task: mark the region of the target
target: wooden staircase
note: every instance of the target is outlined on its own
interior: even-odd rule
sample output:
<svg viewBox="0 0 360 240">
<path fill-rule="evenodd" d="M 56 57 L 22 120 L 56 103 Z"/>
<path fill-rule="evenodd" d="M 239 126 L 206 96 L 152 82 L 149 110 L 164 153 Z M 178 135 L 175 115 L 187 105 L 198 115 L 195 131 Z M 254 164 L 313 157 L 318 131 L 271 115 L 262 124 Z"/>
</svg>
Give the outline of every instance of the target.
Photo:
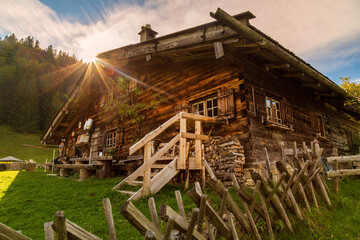
<svg viewBox="0 0 360 240">
<path fill-rule="evenodd" d="M 200 115 L 182 112 L 174 116 L 159 127 L 145 136 L 138 142 L 129 148 L 129 155 L 133 154 L 140 149 L 144 147 L 144 163 L 136 170 L 113 188 L 114 190 L 131 195 L 130 200 L 136 200 L 142 196 L 146 196 L 150 194 L 154 194 L 160 190 L 167 183 L 181 170 L 199 170 L 203 169 L 202 162 L 203 157 L 202 148 L 202 141 L 209 140 L 209 136 L 202 135 L 202 122 L 216 122 L 216 118 L 208 117 Z M 174 124 L 180 124 L 180 129 L 178 134 L 155 153 L 152 153 L 152 148 L 153 140 L 167 129 Z M 188 158 L 187 149 L 187 139 L 195 139 L 195 158 Z M 124 183 L 135 186 L 136 185 L 143 185 L 137 192 L 122 191 L 118 191 Z M 170 157 L 164 156 L 171 148 L 175 146 L 179 141 L 179 156 L 174 156 Z M 187 133 L 187 124 L 190 124 L 195 123 L 195 133 Z M 162 169 L 157 173 L 152 173 L 151 169 Z M 137 181 L 138 177 L 143 177 L 143 181 Z M 165 164 L 164 161 L 171 161 Z M 187 165 L 186 160 L 190 160 Z"/>
</svg>

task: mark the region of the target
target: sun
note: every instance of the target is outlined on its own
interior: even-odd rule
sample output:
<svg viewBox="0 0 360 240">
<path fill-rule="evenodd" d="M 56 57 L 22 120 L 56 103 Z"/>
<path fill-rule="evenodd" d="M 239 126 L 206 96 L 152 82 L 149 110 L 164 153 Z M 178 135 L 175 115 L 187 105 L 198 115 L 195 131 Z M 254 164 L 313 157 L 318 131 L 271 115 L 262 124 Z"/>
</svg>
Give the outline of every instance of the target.
<svg viewBox="0 0 360 240">
<path fill-rule="evenodd" d="M 92 63 L 96 61 L 97 60 L 96 56 L 90 56 L 86 57 L 83 57 L 83 60 L 84 62 L 90 64 L 88 63 Z"/>
</svg>

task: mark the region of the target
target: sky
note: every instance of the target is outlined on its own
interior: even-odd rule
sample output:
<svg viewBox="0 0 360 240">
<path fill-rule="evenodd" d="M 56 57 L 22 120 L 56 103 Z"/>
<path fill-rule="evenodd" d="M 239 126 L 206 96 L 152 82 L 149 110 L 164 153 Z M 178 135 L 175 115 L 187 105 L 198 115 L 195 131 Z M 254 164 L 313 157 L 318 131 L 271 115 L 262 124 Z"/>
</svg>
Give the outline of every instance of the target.
<svg viewBox="0 0 360 240">
<path fill-rule="evenodd" d="M 349 77 L 360 84 L 360 0 L 222 0 L 138 0 L 134 1 L 126 0 L 0 0 L 0 38 L 13 33 L 20 39 L 31 36 L 40 41 L 40 46 L 45 49 L 49 44 L 57 49 L 65 51 L 87 61 L 93 59 L 97 53 L 139 42 L 139 37 L 138 33 L 143 25 L 150 24 L 154 30 L 158 32 L 158 37 L 187 28 L 214 21 L 209 14 L 219 7 L 232 15 L 246 11 L 250 11 L 257 17 L 249 21 L 252 25 L 271 37 L 303 59 L 336 83 L 341 84 L 340 77 Z"/>
</svg>

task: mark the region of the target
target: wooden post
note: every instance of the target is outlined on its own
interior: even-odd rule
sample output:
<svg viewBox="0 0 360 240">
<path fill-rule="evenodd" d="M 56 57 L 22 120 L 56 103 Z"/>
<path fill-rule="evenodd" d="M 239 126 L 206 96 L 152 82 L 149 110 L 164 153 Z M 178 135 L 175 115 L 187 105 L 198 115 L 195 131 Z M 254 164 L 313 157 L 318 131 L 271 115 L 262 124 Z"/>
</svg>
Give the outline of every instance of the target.
<svg viewBox="0 0 360 240">
<path fill-rule="evenodd" d="M 71 169 L 60 168 L 60 176 L 69 176 L 70 170 Z M 64 164 L 68 164 L 71 163 L 67 160 L 62 160 L 62 163 Z M 54 163 L 54 160 L 53 161 Z"/>
<path fill-rule="evenodd" d="M 155 226 L 160 230 L 160 224 L 159 226 L 158 216 L 156 208 L 155 201 L 153 197 L 152 197 L 148 199 L 148 203 L 151 216 L 152 221 Z"/>
<path fill-rule="evenodd" d="M 185 179 L 185 190 L 187 190 L 189 186 L 190 174 L 190 167 L 189 169 L 190 163 L 189 154 L 190 148 L 190 144 L 188 141 L 186 144 L 186 162 Z"/>
<path fill-rule="evenodd" d="M 181 194 L 179 190 L 175 191 L 175 194 L 176 198 L 179 211 L 180 215 L 185 219 L 186 219 L 186 214 L 184 208 Z"/>
<path fill-rule="evenodd" d="M 203 227 L 203 223 L 205 215 L 206 204 L 207 196 L 206 194 L 202 194 L 201 197 L 200 205 L 200 209 L 198 221 L 198 225 L 197 230 L 201 233 L 202 233 Z"/>
<path fill-rule="evenodd" d="M 142 196 L 146 196 L 150 194 L 151 184 L 151 167 L 150 167 L 144 171 L 143 180 Z M 153 142 L 151 141 L 147 143 L 146 143 L 144 147 L 144 164 L 148 161 L 149 161 L 151 157 L 152 149 Z"/>
<path fill-rule="evenodd" d="M 239 240 L 239 239 L 234 223 L 233 216 L 229 211 L 227 214 L 227 219 L 229 227 L 231 231 L 232 237 L 233 240 Z"/>
<path fill-rule="evenodd" d="M 252 213 L 256 202 L 256 200 L 259 190 L 261 183 L 261 182 L 262 181 L 258 180 L 255 185 L 255 186 L 251 202 L 249 206 L 250 213 Z"/>
<path fill-rule="evenodd" d="M 154 239 L 154 233 L 150 230 L 148 230 L 145 235 L 143 239 L 145 240 L 149 240 Z"/>
<path fill-rule="evenodd" d="M 234 184 L 234 186 L 237 191 L 240 190 L 240 186 L 236 178 L 236 176 L 233 172 L 231 175 L 232 180 Z"/>
<path fill-rule="evenodd" d="M 141 234 L 145 235 L 148 230 L 151 230 L 154 234 L 154 238 L 158 240 L 162 240 L 163 236 L 159 229 L 140 211 L 131 203 L 131 202 L 127 201 L 122 204 L 120 211 L 121 213 L 127 221 L 135 227 Z"/>
<path fill-rule="evenodd" d="M 54 229 L 56 233 L 56 239 L 59 240 L 66 240 L 68 239 L 67 236 L 65 220 L 65 216 L 63 212 L 61 211 L 57 211 L 55 215 L 54 224 L 55 229 Z"/>
<path fill-rule="evenodd" d="M 286 166 L 286 161 L 285 148 L 284 150 L 285 146 L 284 142 L 282 142 L 280 143 L 282 158 L 283 162 Z"/>
<path fill-rule="evenodd" d="M 297 160 L 298 158 L 297 144 L 295 140 L 294 143 L 294 156 Z"/>
<path fill-rule="evenodd" d="M 201 169 L 202 163 L 202 141 L 199 139 L 195 139 L 195 163 L 196 169 Z M 202 133 L 202 126 L 201 121 L 197 120 L 195 122 L 195 134 L 201 135 Z"/>
<path fill-rule="evenodd" d="M 45 240 L 54 240 L 54 232 L 52 228 L 52 226 L 53 222 L 45 222 L 44 224 L 44 228 Z"/>
<path fill-rule="evenodd" d="M 250 223 L 251 228 L 252 228 L 254 233 L 257 240 L 261 240 L 261 238 L 258 231 L 255 223 L 253 218 L 247 205 L 241 198 L 240 200 L 241 202 L 246 214 L 248 219 Z"/>
<path fill-rule="evenodd" d="M 271 166 L 269 156 L 266 148 L 264 148 L 266 159 L 265 157 L 267 167 L 268 175 L 271 180 L 273 177 L 271 169 Z"/>
<path fill-rule="evenodd" d="M 109 198 L 104 198 L 102 202 L 103 204 L 104 211 L 107 224 L 108 229 L 109 237 L 110 240 L 116 240 L 116 234 L 113 217 L 112 212 L 112 208 L 111 203 Z"/>
<path fill-rule="evenodd" d="M 260 191 L 259 195 L 260 195 L 261 204 L 265 214 L 265 218 L 266 222 L 269 235 L 270 239 L 273 240 L 274 240 L 274 236 L 273 234 L 271 221 L 268 211 L 267 206 L 265 200 L 265 199 L 261 193 Z"/>
<path fill-rule="evenodd" d="M 206 187 L 206 178 L 205 165 L 203 164 L 201 166 L 202 183 L 202 187 L 205 191 Z M 205 149 L 204 144 L 201 144 L 201 160 L 202 164 L 204 161 L 202 160 L 205 160 Z"/>
<path fill-rule="evenodd" d="M 199 208 L 194 208 L 196 209 L 193 209 L 191 217 L 187 230 L 186 236 L 186 240 L 191 240 L 192 238 L 196 223 L 198 219 L 199 211 L 200 211 Z"/>
<path fill-rule="evenodd" d="M 163 240 L 169 240 L 170 238 L 172 229 L 174 225 L 175 219 L 175 217 L 173 216 L 169 216 L 167 224 L 165 231 L 164 237 Z"/>
<path fill-rule="evenodd" d="M 339 189 L 339 177 L 334 177 L 332 180 L 332 184 L 334 192 L 337 193 L 338 193 Z M 332 151 L 332 156 L 338 156 L 338 150 L 337 148 L 333 148 Z M 334 171 L 338 170 L 338 163 L 334 163 L 332 166 Z"/>
<path fill-rule="evenodd" d="M 179 155 L 177 168 L 180 169 L 186 169 L 186 138 L 182 137 L 182 133 L 186 133 L 187 132 L 186 119 L 182 117 L 180 119 L 180 138 Z"/>
</svg>

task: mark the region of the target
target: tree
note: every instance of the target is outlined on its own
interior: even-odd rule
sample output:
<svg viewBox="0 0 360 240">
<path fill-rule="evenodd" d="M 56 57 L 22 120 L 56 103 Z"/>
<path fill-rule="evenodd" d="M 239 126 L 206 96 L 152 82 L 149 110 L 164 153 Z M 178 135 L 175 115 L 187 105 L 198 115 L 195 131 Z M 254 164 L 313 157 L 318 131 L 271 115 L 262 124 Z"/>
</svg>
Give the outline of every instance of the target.
<svg viewBox="0 0 360 240">
<path fill-rule="evenodd" d="M 341 77 L 342 83 L 340 86 L 344 89 L 346 90 L 347 100 L 346 98 L 345 104 L 345 108 L 351 111 L 352 111 L 356 112 L 360 114 L 360 85 L 359 83 L 351 82 L 350 79 L 352 78 L 348 77 Z"/>
<path fill-rule="evenodd" d="M 28 133 L 32 133 L 36 132 L 39 128 L 39 100 L 38 85 L 36 79 L 32 78 L 29 80 L 23 78 L 18 87 L 13 99 L 14 104 L 14 108 L 10 110 L 12 118 L 11 121 L 11 125 L 17 130 L 21 132 Z"/>
</svg>

